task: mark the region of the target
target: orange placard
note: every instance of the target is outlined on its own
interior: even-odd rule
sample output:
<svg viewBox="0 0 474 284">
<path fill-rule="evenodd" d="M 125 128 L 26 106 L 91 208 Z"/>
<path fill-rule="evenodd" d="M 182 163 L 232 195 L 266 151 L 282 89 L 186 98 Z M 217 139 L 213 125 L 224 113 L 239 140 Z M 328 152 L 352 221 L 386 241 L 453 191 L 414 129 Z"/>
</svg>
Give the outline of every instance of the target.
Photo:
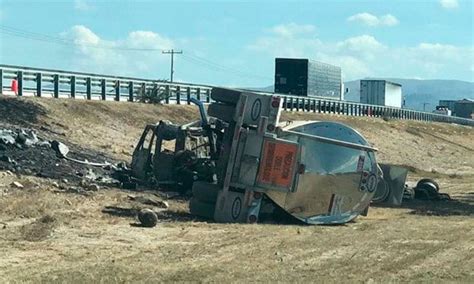
<svg viewBox="0 0 474 284">
<path fill-rule="evenodd" d="M 262 184 L 266 184 L 274 186 L 288 188 L 291 186 L 293 179 L 298 147 L 296 144 L 291 144 L 283 142 L 266 140 L 263 147 L 263 157 L 261 160 L 257 181 Z"/>
</svg>

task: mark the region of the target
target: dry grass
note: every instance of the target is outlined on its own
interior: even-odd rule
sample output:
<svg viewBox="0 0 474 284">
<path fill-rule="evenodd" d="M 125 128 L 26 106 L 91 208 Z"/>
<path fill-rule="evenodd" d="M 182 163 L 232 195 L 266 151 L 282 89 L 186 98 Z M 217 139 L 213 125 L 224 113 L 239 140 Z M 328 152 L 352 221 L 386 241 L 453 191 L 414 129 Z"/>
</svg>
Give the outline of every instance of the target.
<svg viewBox="0 0 474 284">
<path fill-rule="evenodd" d="M 376 156 L 382 161 L 405 165 L 411 169 L 411 181 L 423 176 L 435 177 L 441 186 L 441 190 L 450 194 L 457 202 L 406 203 L 402 208 L 371 208 L 368 215 L 344 226 L 314 226 L 261 224 L 251 225 L 206 223 L 187 215 L 187 203 L 183 201 L 170 201 L 170 211 L 161 215 L 159 226 L 150 229 L 132 226 L 136 221 L 132 215 L 120 216 L 101 213 L 106 205 L 127 209 L 141 208 L 127 199 L 129 192 L 113 189 L 96 192 L 91 196 L 56 193 L 47 180 L 22 177 L 18 180 L 26 186 L 22 190 L 8 185 L 19 177 L 0 174 L 0 210 L 0 282 L 93 283 L 182 281 L 199 282 L 392 282 L 474 282 L 474 175 L 474 158 L 471 151 L 474 139 L 473 129 L 454 125 L 323 115 L 287 113 L 283 116 L 288 119 L 312 119 L 341 121 L 356 128 L 382 151 Z M 37 123 L 65 133 L 71 142 L 102 150 L 117 158 L 129 159 L 130 145 L 135 143 L 145 124 L 165 118 L 182 122 L 198 116 L 194 108 L 174 106 L 155 106 L 109 102 L 90 102 L 55 100 L 21 99 L 41 106 L 44 111 L 37 118 Z M 54 221 L 47 223 L 43 216 L 53 216 Z"/>
</svg>

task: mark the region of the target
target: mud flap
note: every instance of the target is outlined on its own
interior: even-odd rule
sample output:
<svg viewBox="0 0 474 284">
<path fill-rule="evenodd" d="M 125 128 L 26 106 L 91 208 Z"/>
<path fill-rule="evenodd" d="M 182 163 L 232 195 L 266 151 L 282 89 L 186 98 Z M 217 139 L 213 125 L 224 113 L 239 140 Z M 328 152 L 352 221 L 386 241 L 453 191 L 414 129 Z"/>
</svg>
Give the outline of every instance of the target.
<svg viewBox="0 0 474 284">
<path fill-rule="evenodd" d="M 380 198 L 378 201 L 373 200 L 374 203 L 381 204 L 385 204 L 398 206 L 401 205 L 405 186 L 405 183 L 408 171 L 407 169 L 400 166 L 385 164 L 379 164 L 381 169 L 383 173 L 383 181 L 381 178 L 378 183 L 385 183 L 385 186 L 377 187 L 376 195 L 384 195 L 384 198 Z M 382 194 L 378 191 L 383 190 L 386 192 Z"/>
</svg>

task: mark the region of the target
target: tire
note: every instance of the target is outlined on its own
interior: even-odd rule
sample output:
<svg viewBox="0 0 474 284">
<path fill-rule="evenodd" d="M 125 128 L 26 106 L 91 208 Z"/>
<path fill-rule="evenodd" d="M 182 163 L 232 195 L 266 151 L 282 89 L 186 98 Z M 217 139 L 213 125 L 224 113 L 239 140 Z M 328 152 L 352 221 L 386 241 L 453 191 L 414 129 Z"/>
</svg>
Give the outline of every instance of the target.
<svg viewBox="0 0 474 284">
<path fill-rule="evenodd" d="M 227 122 L 231 122 L 234 121 L 235 106 L 217 103 L 211 103 L 208 108 L 208 115 L 219 119 Z"/>
<path fill-rule="evenodd" d="M 190 212 L 193 216 L 194 215 L 208 219 L 213 219 L 214 215 L 215 208 L 215 204 L 203 202 L 194 197 L 190 199 L 189 206 Z"/>
<path fill-rule="evenodd" d="M 207 182 L 199 181 L 197 181 L 193 183 L 192 191 L 193 193 L 193 197 L 197 199 L 202 202 L 215 204 L 220 187 L 216 184 L 212 184 Z"/>
<path fill-rule="evenodd" d="M 238 103 L 240 96 L 241 92 L 236 90 L 231 89 L 219 88 L 213 88 L 211 92 L 211 98 L 216 101 L 219 102 L 235 105 Z"/>
<path fill-rule="evenodd" d="M 430 183 L 422 183 L 421 185 L 416 187 L 415 190 L 415 199 L 428 200 L 433 200 L 438 199 L 439 195 L 434 185 Z"/>
<path fill-rule="evenodd" d="M 437 182 L 432 179 L 428 178 L 424 178 L 418 181 L 416 186 L 417 188 L 421 186 L 423 184 L 430 183 L 434 185 L 436 189 L 436 190 L 438 193 L 440 188 Z"/>
<path fill-rule="evenodd" d="M 138 214 L 138 218 L 140 222 L 143 227 L 152 227 L 156 226 L 157 222 L 158 222 L 158 218 L 156 214 L 156 213 L 149 209 L 142 209 Z"/>
</svg>

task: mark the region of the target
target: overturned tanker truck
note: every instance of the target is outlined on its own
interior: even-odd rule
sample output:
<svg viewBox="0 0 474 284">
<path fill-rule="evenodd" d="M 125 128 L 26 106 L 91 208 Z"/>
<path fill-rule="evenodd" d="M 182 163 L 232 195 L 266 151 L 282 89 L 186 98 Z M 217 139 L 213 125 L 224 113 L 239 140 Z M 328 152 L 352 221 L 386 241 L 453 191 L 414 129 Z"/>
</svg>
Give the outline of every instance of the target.
<svg viewBox="0 0 474 284">
<path fill-rule="evenodd" d="M 182 125 L 175 125 L 167 120 L 146 127 L 133 154 L 132 173 L 141 180 L 150 180 L 163 187 L 169 185 L 191 188 L 193 193 L 189 206 L 191 214 L 221 222 L 243 222 L 254 223 L 278 212 L 285 212 L 308 224 L 339 224 L 348 222 L 360 215 L 365 215 L 377 189 L 381 184 L 400 189 L 395 197 L 401 199 L 406 173 L 385 165 L 384 170 L 376 163 L 375 150 L 357 131 L 341 123 L 316 121 L 294 122 L 279 122 L 283 102 L 280 97 L 224 88 L 213 88 L 211 94 L 213 101 L 206 109 L 200 101 L 192 99 L 200 108 L 201 120 Z M 383 180 L 385 171 L 386 180 L 382 183 L 378 182 Z"/>
</svg>

